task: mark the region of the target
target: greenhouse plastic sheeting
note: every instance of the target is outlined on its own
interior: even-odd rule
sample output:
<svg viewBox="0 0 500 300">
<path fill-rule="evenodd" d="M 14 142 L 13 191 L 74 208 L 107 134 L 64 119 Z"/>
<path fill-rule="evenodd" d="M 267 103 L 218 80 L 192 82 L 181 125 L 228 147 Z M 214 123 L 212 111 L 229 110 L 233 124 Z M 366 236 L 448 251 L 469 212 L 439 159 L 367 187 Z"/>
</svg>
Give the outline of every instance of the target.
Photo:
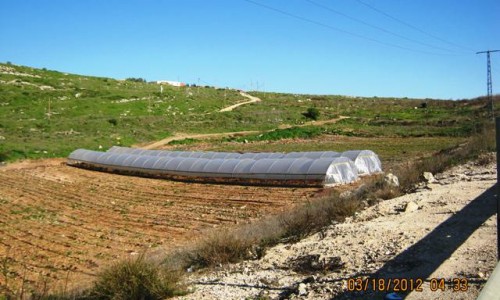
<svg viewBox="0 0 500 300">
<path fill-rule="evenodd" d="M 209 159 L 218 158 L 224 159 L 231 158 L 239 159 L 240 158 L 255 159 L 278 158 L 309 158 L 313 159 L 326 158 L 340 157 L 341 153 L 330 151 L 291 152 L 289 153 L 273 152 L 249 152 L 245 153 L 227 152 L 215 152 L 209 151 L 205 152 L 199 151 L 200 152 L 192 151 L 178 151 L 156 150 L 147 150 L 123 147 L 113 146 L 106 152 L 113 153 L 126 153 L 130 154 L 154 156 L 173 157 L 182 157 L 205 158 Z"/>
<path fill-rule="evenodd" d="M 107 152 L 101 152 L 79 149 L 71 153 L 68 158 L 68 165 L 79 165 L 83 163 L 90 167 L 105 168 L 112 170 L 138 171 L 147 174 L 165 174 L 198 177 L 207 177 L 222 178 L 226 177 L 252 179 L 289 180 L 309 180 L 322 181 L 324 185 L 332 185 L 342 183 L 348 183 L 354 181 L 359 177 L 354 163 L 348 157 L 312 158 L 303 157 L 297 158 L 264 158 L 260 159 L 238 158 L 229 158 L 225 159 L 219 158 L 209 159 L 178 156 L 174 157 L 162 156 L 153 156 L 138 154 Z"/>
<path fill-rule="evenodd" d="M 358 171 L 359 175 L 366 175 L 375 173 L 382 172 L 381 162 L 379 158 L 373 151 L 367 150 L 353 150 L 351 151 L 347 151 L 342 153 L 342 157 L 346 157 L 353 161 Z"/>
<path fill-rule="evenodd" d="M 203 158 L 211 159 L 216 158 L 226 159 L 230 158 L 239 159 L 252 159 L 256 160 L 272 158 L 273 159 L 296 158 L 305 158 L 316 159 L 323 158 L 346 157 L 353 161 L 358 171 L 359 175 L 367 175 L 379 172 L 382 172 L 381 163 L 378 157 L 373 151 L 367 150 L 358 150 L 346 151 L 342 153 L 331 151 L 320 151 L 298 152 L 283 153 L 277 152 L 250 152 L 246 153 L 224 152 L 213 152 L 209 151 L 205 152 L 198 151 L 177 151 L 155 150 L 146 150 L 114 146 L 106 152 L 115 153 L 124 153 L 142 155 L 169 157 L 180 157 Z"/>
</svg>

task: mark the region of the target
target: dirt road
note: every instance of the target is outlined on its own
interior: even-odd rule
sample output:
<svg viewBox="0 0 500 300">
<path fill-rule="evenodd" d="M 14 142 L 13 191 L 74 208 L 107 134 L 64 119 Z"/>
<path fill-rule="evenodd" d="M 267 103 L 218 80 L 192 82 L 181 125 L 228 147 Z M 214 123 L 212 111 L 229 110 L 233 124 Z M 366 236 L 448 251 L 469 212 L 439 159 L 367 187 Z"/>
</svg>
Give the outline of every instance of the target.
<svg viewBox="0 0 500 300">
<path fill-rule="evenodd" d="M 250 99 L 251 100 L 247 101 L 241 103 L 235 104 L 225 108 L 222 109 L 218 112 L 224 112 L 231 111 L 236 108 L 240 106 L 261 101 L 261 99 L 257 97 L 253 96 L 250 95 L 244 92 L 240 92 L 240 96 L 241 94 L 242 96 Z"/>
<path fill-rule="evenodd" d="M 176 133 L 172 136 L 149 144 L 134 145 L 133 147 L 145 149 L 149 150 L 154 149 L 158 149 L 167 144 L 173 141 L 188 139 L 202 139 L 219 138 L 255 134 L 273 131 L 274 130 L 269 130 L 265 131 L 250 131 L 228 132 L 219 133 L 201 134 Z M 318 126 L 337 122 L 343 119 L 350 118 L 345 116 L 341 116 L 334 119 L 318 121 L 310 121 L 300 125 L 296 125 L 282 124 L 277 127 L 280 129 L 285 129 L 293 127 L 301 127 L 314 125 Z M 240 106 L 261 101 L 259 97 L 252 96 L 244 92 L 240 92 L 241 95 L 250 99 L 251 100 L 239 103 L 223 108 L 218 112 L 224 112 L 231 111 L 236 108 Z"/>
<path fill-rule="evenodd" d="M 138 146 L 138 148 L 147 149 L 147 150 L 156 149 L 160 148 L 165 145 L 172 141 L 188 139 L 188 138 L 193 139 L 200 139 L 217 138 L 228 137 L 237 135 L 241 135 L 256 134 L 262 131 L 240 131 L 238 132 L 226 132 L 222 133 L 200 134 L 192 134 L 178 133 L 171 137 L 166 138 L 148 145 Z"/>
<path fill-rule="evenodd" d="M 188 139 L 188 138 L 195 139 L 224 138 L 223 137 L 241 136 L 269 132 L 274 130 L 273 128 L 272 130 L 260 131 L 249 131 L 227 132 L 222 133 L 200 134 L 195 134 L 177 133 L 173 136 L 169 137 L 153 143 L 144 145 L 134 145 L 134 147 L 150 150 L 153 149 L 159 149 L 163 146 L 173 141 Z M 314 121 L 305 122 L 304 124 L 298 125 L 283 124 L 277 127 L 280 129 L 285 129 L 295 127 L 316 126 L 320 126 L 326 124 L 331 124 L 350 117 L 343 116 L 338 116 L 340 117 L 328 120 Z"/>
</svg>

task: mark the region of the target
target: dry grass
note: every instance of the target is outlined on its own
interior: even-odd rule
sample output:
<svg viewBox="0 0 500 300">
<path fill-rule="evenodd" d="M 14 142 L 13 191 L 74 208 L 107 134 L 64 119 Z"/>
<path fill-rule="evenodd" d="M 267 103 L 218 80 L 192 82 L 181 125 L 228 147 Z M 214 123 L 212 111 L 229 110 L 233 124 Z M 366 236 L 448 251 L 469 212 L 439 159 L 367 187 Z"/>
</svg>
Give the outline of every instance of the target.
<svg viewBox="0 0 500 300">
<path fill-rule="evenodd" d="M 324 227 L 329 225 L 333 222 L 338 222 L 343 221 L 346 217 L 351 216 L 362 207 L 361 199 L 355 195 L 344 198 L 335 193 L 326 197 L 312 201 L 303 206 L 288 213 L 278 216 L 283 233 L 281 237 L 283 241 L 297 241 L 307 236 L 319 231 Z"/>
<path fill-rule="evenodd" d="M 190 264 L 197 267 L 205 267 L 237 262 L 243 259 L 249 258 L 250 254 L 249 252 L 255 241 L 250 236 L 238 234 L 236 231 L 230 231 L 226 229 L 224 230 L 214 231 L 205 238 L 201 240 L 199 246 L 193 251 L 187 254 L 187 258 Z"/>
<path fill-rule="evenodd" d="M 227 229 L 212 231 L 185 255 L 185 267 L 203 268 L 220 266 L 229 263 L 234 263 L 246 259 L 255 259 L 263 256 L 266 248 L 281 242 L 294 242 L 319 231 L 334 222 L 339 222 L 352 215 L 362 207 L 362 200 L 356 196 L 344 198 L 337 194 L 333 194 L 310 202 L 282 214 L 271 216 L 253 223 L 244 225 L 231 230 Z"/>
</svg>

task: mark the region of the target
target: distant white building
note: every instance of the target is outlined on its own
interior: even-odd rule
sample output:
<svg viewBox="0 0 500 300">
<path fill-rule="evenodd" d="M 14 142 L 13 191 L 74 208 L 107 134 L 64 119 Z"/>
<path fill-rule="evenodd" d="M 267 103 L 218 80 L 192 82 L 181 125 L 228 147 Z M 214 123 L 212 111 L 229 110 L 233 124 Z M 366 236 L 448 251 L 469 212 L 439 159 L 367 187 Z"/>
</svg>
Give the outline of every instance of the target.
<svg viewBox="0 0 500 300">
<path fill-rule="evenodd" d="M 167 84 L 172 86 L 181 87 L 186 85 L 185 83 L 176 81 L 162 80 L 156 81 L 157 84 Z"/>
</svg>

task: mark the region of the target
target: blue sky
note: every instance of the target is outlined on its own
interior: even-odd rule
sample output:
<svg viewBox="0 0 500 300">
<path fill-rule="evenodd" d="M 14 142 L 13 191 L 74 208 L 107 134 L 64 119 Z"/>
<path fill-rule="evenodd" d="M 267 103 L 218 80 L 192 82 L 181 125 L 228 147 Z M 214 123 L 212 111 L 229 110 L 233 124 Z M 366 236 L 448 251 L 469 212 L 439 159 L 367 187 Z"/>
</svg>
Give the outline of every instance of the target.
<svg viewBox="0 0 500 300">
<path fill-rule="evenodd" d="M 140 77 L 150 80 L 172 80 L 244 89 L 294 93 L 327 94 L 455 99 L 471 98 L 486 94 L 486 57 L 474 52 L 490 49 L 500 49 L 500 0 L 226 0 L 136 0 L 130 1 L 118 0 L 3 0 L 0 4 L 0 61 L 73 73 L 117 78 Z M 500 93 L 500 53 L 492 54 L 493 76 L 493 93 Z"/>
</svg>

